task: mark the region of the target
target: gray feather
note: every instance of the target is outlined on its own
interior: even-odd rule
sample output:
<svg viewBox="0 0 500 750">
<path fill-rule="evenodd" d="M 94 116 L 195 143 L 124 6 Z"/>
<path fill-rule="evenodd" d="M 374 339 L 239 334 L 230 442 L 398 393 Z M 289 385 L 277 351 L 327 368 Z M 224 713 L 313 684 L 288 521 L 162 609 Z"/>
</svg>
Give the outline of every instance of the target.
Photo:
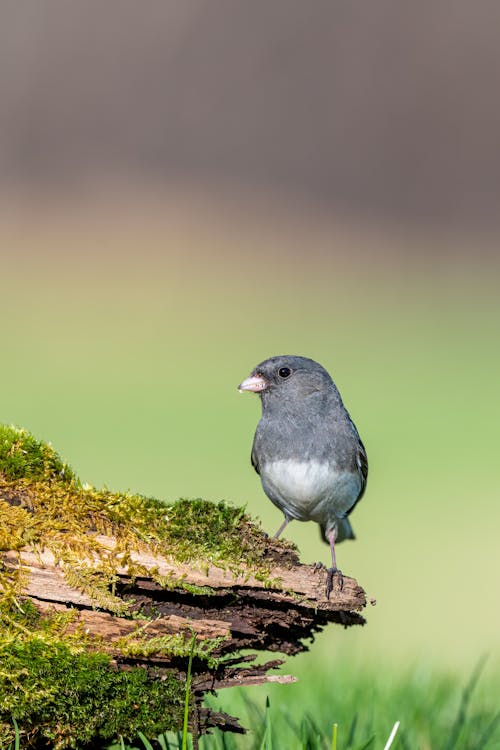
<svg viewBox="0 0 500 750">
<path fill-rule="evenodd" d="M 264 490 L 268 496 L 288 517 L 315 521 L 320 524 L 323 534 L 329 529 L 336 528 L 338 542 L 355 536 L 347 516 L 362 497 L 366 486 L 368 471 L 366 452 L 355 426 L 343 404 L 340 394 L 329 374 L 321 365 L 307 358 L 289 355 L 270 358 L 258 365 L 251 374 L 265 378 L 267 387 L 259 393 L 262 401 L 262 416 L 255 434 L 251 457 L 252 464 L 260 476 Z M 289 377 L 280 377 L 280 372 L 287 373 L 282 368 L 290 369 Z"/>
</svg>

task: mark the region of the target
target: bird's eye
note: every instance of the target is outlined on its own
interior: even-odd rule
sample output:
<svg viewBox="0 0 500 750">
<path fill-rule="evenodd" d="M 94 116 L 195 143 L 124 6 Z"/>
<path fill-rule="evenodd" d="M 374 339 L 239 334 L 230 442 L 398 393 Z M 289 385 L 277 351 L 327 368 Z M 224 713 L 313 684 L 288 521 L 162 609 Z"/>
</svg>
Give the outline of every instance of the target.
<svg viewBox="0 0 500 750">
<path fill-rule="evenodd" d="M 291 373 L 291 369 L 287 367 L 281 367 L 278 371 L 278 375 L 282 378 L 284 379 L 289 377 Z"/>
</svg>

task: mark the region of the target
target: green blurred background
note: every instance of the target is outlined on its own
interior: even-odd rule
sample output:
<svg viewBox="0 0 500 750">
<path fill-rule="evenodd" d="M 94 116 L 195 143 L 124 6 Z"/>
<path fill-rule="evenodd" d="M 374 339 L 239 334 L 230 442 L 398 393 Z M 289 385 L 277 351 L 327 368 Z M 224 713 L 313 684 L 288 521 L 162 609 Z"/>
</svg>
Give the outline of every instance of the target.
<svg viewBox="0 0 500 750">
<path fill-rule="evenodd" d="M 0 417 L 50 441 L 86 482 L 171 499 L 197 496 L 243 504 L 272 534 L 281 516 L 264 495 L 250 463 L 251 440 L 261 411 L 257 397 L 237 394 L 237 385 L 261 359 L 288 352 L 316 358 L 331 372 L 366 445 L 370 466 L 367 493 L 351 518 L 358 538 L 339 547 L 339 563 L 378 603 L 366 611 L 368 626 L 347 631 L 329 629 L 296 664 L 333 669 L 339 657 L 357 664 L 432 665 L 467 673 L 482 653 L 490 653 L 489 671 L 498 670 L 500 648 L 498 445 L 500 362 L 499 239 L 500 171 L 493 135 L 500 108 L 490 97 L 490 77 L 499 47 L 486 11 L 458 14 L 443 0 L 439 19 L 428 2 L 413 10 L 410 21 L 383 3 L 374 28 L 358 11 L 335 6 L 271 3 L 264 16 L 249 4 L 189 2 L 151 5 L 151 12 L 126 1 L 118 18 L 94 2 L 79 6 L 55 2 L 3 5 L 0 29 L 4 38 L 0 90 L 5 126 L 0 137 L 1 362 Z M 314 525 L 294 523 L 286 530 L 306 563 L 329 557 Z M 431 36 L 436 44 L 425 52 L 420 43 Z"/>
</svg>

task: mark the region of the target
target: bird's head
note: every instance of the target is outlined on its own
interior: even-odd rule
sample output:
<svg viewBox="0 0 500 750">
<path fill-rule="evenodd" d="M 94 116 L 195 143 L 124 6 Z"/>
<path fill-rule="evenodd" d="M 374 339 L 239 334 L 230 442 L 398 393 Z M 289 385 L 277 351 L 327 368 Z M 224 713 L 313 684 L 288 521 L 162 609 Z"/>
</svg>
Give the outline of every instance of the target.
<svg viewBox="0 0 500 750">
<path fill-rule="evenodd" d="M 262 398 L 263 404 L 279 399 L 288 400 L 304 398 L 311 394 L 328 390 L 332 385 L 332 380 L 329 374 L 319 363 L 304 357 L 292 355 L 283 355 L 270 358 L 257 365 L 249 376 L 238 386 L 241 392 L 248 391 L 258 393 Z"/>
</svg>

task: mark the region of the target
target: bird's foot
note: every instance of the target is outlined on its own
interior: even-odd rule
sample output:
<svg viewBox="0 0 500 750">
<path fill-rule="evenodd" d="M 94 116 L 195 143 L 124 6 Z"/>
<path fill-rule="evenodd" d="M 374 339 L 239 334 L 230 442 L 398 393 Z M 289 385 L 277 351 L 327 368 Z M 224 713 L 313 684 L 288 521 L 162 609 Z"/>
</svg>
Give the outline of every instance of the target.
<svg viewBox="0 0 500 750">
<path fill-rule="evenodd" d="M 333 589 L 334 579 L 336 576 L 338 580 L 339 590 L 342 591 L 343 589 L 343 576 L 342 571 L 335 567 L 330 567 L 328 571 L 326 586 L 326 597 L 328 600 Z"/>
<path fill-rule="evenodd" d="M 325 568 L 324 564 L 320 561 L 319 561 L 313 564 L 313 572 L 316 573 L 317 571 L 322 569 Z"/>
</svg>

